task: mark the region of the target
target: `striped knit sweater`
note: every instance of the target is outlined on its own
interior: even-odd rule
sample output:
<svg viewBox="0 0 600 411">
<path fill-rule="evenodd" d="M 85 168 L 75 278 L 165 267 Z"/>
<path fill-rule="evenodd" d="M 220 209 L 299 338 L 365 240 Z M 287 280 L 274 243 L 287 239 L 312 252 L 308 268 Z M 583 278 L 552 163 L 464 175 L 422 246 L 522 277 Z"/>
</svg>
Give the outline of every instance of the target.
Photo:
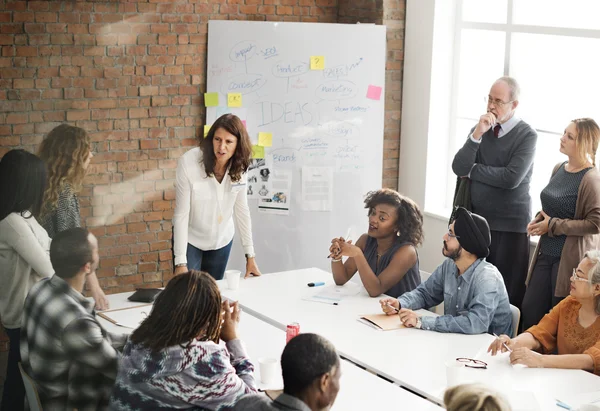
<svg viewBox="0 0 600 411">
<path fill-rule="evenodd" d="M 245 394 L 258 392 L 253 375 L 254 367 L 248 358 L 240 340 L 236 339 L 227 343 L 225 347 L 209 341 L 193 341 L 185 346 L 174 346 L 154 354 L 141 345 L 128 342 L 124 348 L 110 402 L 110 409 L 117 411 L 167 410 L 180 409 L 231 410 L 238 399 Z"/>
</svg>

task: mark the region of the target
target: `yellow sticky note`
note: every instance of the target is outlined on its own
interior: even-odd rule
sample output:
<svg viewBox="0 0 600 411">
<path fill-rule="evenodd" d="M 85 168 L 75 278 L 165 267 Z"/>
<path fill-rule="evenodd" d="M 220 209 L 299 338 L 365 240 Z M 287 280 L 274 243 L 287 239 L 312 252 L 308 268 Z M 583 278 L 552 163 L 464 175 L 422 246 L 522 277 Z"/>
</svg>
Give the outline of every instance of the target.
<svg viewBox="0 0 600 411">
<path fill-rule="evenodd" d="M 242 94 L 240 93 L 228 93 L 228 107 L 242 107 Z"/>
<path fill-rule="evenodd" d="M 219 93 L 215 92 L 210 92 L 212 93 L 204 93 L 205 101 L 205 106 L 207 107 L 211 107 L 218 106 L 219 104 Z"/>
<path fill-rule="evenodd" d="M 272 145 L 272 133 L 263 132 L 259 132 L 258 139 L 258 145 L 260 146 L 267 147 L 271 147 Z"/>
<path fill-rule="evenodd" d="M 264 157 L 264 146 L 254 145 L 252 147 L 252 158 L 257 159 L 263 159 Z"/>
<path fill-rule="evenodd" d="M 204 125 L 204 137 L 208 137 L 207 136 L 211 127 L 211 125 Z"/>
<path fill-rule="evenodd" d="M 324 56 L 311 56 L 310 59 L 310 69 L 313 70 L 324 70 Z"/>
</svg>

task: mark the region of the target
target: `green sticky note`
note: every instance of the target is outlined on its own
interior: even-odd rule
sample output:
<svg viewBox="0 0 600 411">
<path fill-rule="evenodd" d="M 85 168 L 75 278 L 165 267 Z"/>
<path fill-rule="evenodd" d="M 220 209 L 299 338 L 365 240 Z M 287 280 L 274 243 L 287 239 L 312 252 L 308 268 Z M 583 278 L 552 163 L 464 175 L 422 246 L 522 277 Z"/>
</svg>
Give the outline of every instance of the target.
<svg viewBox="0 0 600 411">
<path fill-rule="evenodd" d="M 227 97 L 228 99 L 228 107 L 242 107 L 242 94 L 240 93 L 228 93 Z"/>
<path fill-rule="evenodd" d="M 254 145 L 252 147 L 252 158 L 257 159 L 264 159 L 264 146 Z"/>
<path fill-rule="evenodd" d="M 205 101 L 205 106 L 207 107 L 211 107 L 218 106 L 219 104 L 219 93 L 215 92 L 210 92 L 212 93 L 204 93 Z"/>
<path fill-rule="evenodd" d="M 259 132 L 258 141 L 258 145 L 260 146 L 267 147 L 271 147 L 272 145 L 272 133 L 264 132 Z"/>
<path fill-rule="evenodd" d="M 310 59 L 310 69 L 313 70 L 324 70 L 324 56 L 311 56 Z"/>
<path fill-rule="evenodd" d="M 211 126 L 212 125 L 204 125 L 204 137 L 208 137 L 207 136 L 210 130 Z"/>
</svg>

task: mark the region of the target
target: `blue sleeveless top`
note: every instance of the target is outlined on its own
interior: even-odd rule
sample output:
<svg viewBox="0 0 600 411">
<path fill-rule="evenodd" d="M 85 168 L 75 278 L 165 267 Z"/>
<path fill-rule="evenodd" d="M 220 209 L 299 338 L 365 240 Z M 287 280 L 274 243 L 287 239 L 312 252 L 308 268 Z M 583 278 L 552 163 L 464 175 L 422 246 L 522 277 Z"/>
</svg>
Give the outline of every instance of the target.
<svg viewBox="0 0 600 411">
<path fill-rule="evenodd" d="M 378 276 L 386 269 L 397 250 L 406 245 L 412 245 L 412 243 L 398 241 L 391 246 L 378 260 L 377 255 L 377 240 L 369 235 L 363 253 L 372 271 Z M 406 273 L 400 281 L 384 293 L 390 296 L 396 298 L 404 293 L 415 289 L 421 282 L 418 257 L 417 255 L 417 261 Z"/>
</svg>

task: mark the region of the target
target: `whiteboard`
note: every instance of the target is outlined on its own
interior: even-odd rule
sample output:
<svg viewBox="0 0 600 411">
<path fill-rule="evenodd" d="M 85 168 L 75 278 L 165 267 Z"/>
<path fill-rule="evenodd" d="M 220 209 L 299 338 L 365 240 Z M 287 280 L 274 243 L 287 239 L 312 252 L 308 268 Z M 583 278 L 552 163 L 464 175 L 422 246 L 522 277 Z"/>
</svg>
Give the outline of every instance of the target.
<svg viewBox="0 0 600 411">
<path fill-rule="evenodd" d="M 289 215 L 276 215 L 259 212 L 258 205 L 261 200 L 249 199 L 257 264 L 263 273 L 313 267 L 329 270 L 328 249 L 332 238 L 345 235 L 351 226 L 354 241 L 369 228 L 363 202 L 364 196 L 368 191 L 381 188 L 384 126 L 386 35 L 386 26 L 309 23 L 285 23 L 226 21 L 209 21 L 207 76 L 207 92 L 219 92 L 219 106 L 207 108 L 207 126 L 222 114 L 234 113 L 244 120 L 253 144 L 258 144 L 258 132 L 272 133 L 272 147 L 265 147 L 266 163 L 274 170 L 286 170 L 291 176 L 291 191 L 289 195 Z M 302 167 L 329 167 L 332 171 L 332 202 L 327 210 L 314 211 L 306 209 L 302 199 Z M 245 262 L 240 241 L 235 239 L 228 267 L 243 269 Z M 242 104 L 240 108 L 227 107 L 228 93 L 242 93 Z M 311 70 L 311 58 L 324 62 L 324 70 Z"/>
</svg>

